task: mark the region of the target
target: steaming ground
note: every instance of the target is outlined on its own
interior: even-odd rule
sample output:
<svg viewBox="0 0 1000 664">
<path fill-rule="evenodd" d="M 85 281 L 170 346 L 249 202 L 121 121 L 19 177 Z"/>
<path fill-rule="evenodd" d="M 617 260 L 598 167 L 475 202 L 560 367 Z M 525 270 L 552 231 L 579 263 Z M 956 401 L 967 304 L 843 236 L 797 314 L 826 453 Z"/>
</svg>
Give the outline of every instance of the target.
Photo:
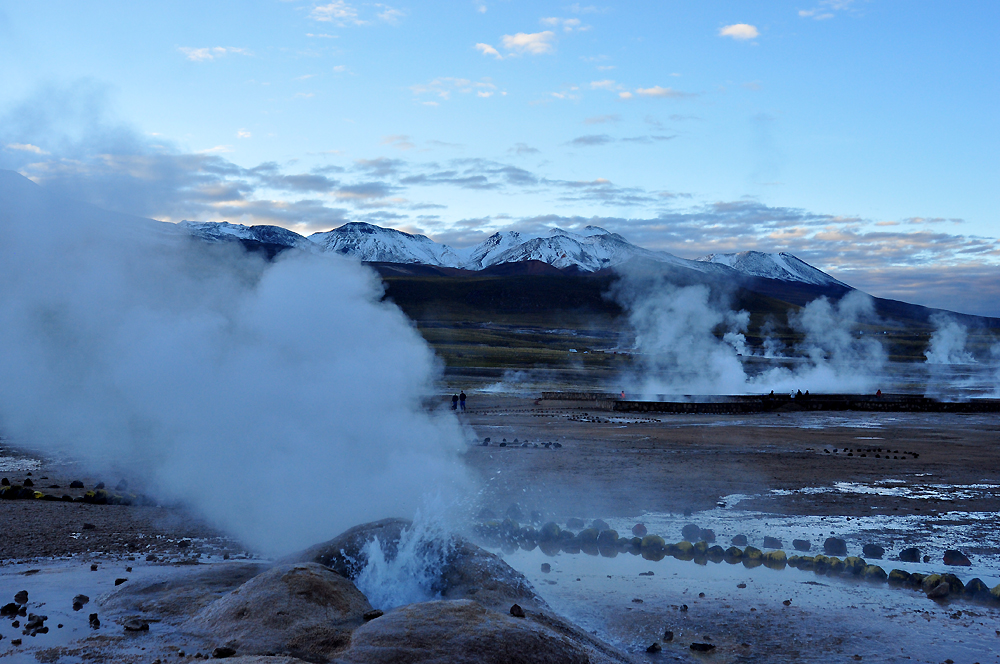
<svg viewBox="0 0 1000 664">
<path fill-rule="evenodd" d="M 164 503 L 185 505 L 212 525 L 260 551 L 280 554 L 323 540 L 357 523 L 390 515 L 410 515 L 429 491 L 450 495 L 464 487 L 465 477 L 458 456 L 465 437 L 454 418 L 424 409 L 422 401 L 439 375 L 437 360 L 403 314 L 393 305 L 381 302 L 382 288 L 374 274 L 353 261 L 288 251 L 272 264 L 236 245 L 211 245 L 192 239 L 171 225 L 119 215 L 53 197 L 23 178 L 5 177 L 0 182 L 0 264 L 0 433 L 9 445 L 47 455 L 62 455 L 84 460 L 88 470 L 103 476 L 129 476 Z"/>
</svg>

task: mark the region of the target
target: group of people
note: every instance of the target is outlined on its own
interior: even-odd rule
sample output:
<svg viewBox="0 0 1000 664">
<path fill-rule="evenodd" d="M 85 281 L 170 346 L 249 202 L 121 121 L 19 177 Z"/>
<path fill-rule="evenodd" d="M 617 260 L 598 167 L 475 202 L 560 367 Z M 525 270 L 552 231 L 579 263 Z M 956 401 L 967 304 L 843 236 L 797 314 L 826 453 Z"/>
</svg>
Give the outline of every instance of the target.
<svg viewBox="0 0 1000 664">
<path fill-rule="evenodd" d="M 452 410 L 456 410 L 460 408 L 463 413 L 466 409 L 466 395 L 463 390 L 460 394 L 453 395 L 452 400 Z"/>
</svg>

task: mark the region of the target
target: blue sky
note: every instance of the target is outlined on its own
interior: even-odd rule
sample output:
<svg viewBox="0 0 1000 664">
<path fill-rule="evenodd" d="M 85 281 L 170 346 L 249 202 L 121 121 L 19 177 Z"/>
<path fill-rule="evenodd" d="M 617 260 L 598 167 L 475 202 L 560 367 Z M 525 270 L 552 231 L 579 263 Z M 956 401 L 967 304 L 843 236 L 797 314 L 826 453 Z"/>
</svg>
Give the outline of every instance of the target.
<svg viewBox="0 0 1000 664">
<path fill-rule="evenodd" d="M 254 2 L 40 2 L 0 4 L 0 164 L 100 206 L 166 220 L 187 219 L 279 224 L 306 234 L 358 219 L 420 233 L 460 246 L 479 241 L 495 230 L 601 225 L 641 245 L 688 257 L 750 249 L 790 252 L 871 294 L 1000 317 L 1000 127 L 1000 49 L 996 48 L 997 3 L 936 3 L 869 0 L 584 3 L 468 1 L 412 3 L 260 1 Z"/>
</svg>

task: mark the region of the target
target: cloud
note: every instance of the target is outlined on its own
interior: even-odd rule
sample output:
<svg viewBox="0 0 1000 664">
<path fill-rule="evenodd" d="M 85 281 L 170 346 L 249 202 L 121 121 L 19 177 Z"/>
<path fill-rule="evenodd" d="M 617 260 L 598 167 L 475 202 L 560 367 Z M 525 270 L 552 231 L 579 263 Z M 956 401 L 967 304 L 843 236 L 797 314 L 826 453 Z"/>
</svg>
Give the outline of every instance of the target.
<svg viewBox="0 0 1000 664">
<path fill-rule="evenodd" d="M 846 11 L 851 10 L 854 0 L 821 0 L 816 7 L 806 10 L 799 10 L 797 15 L 803 18 L 811 18 L 815 20 L 826 20 L 834 18 L 837 11 Z"/>
<path fill-rule="evenodd" d="M 597 135 L 586 135 L 578 137 L 568 142 L 567 145 L 578 147 L 584 147 L 604 145 L 615 141 L 615 139 L 606 134 L 599 134 Z"/>
<path fill-rule="evenodd" d="M 391 145 L 391 146 L 401 150 L 409 150 L 415 147 L 415 144 L 410 141 L 410 137 L 406 135 L 390 135 L 382 138 L 381 143 L 383 145 Z"/>
<path fill-rule="evenodd" d="M 730 37 L 736 40 L 743 41 L 753 39 L 759 36 L 759 31 L 755 26 L 748 24 L 741 23 L 725 26 L 719 29 L 718 36 Z"/>
<path fill-rule="evenodd" d="M 48 155 L 50 153 L 32 144 L 24 143 L 12 143 L 5 146 L 8 149 L 34 153 L 40 155 Z"/>
<path fill-rule="evenodd" d="M 403 169 L 406 163 L 401 160 L 382 157 L 373 159 L 359 159 L 354 162 L 357 168 L 377 177 L 385 177 L 398 175 Z"/>
<path fill-rule="evenodd" d="M 449 100 L 454 92 L 462 94 L 469 94 L 476 91 L 478 97 L 489 97 L 498 91 L 497 87 L 488 76 L 478 81 L 473 81 L 469 79 L 449 77 L 439 77 L 427 83 L 410 86 L 410 90 L 417 96 L 428 94 L 435 95 L 442 99 Z M 500 91 L 500 95 L 506 95 L 505 91 Z"/>
<path fill-rule="evenodd" d="M 584 124 L 590 125 L 608 123 L 616 123 L 621 121 L 621 116 L 617 114 L 604 114 L 606 115 L 601 115 L 589 117 L 584 120 Z"/>
<path fill-rule="evenodd" d="M 251 55 L 247 49 L 231 47 L 206 47 L 202 48 L 186 47 L 178 47 L 178 50 L 185 55 L 188 60 L 196 62 L 211 61 L 225 56 L 230 54 Z"/>
<path fill-rule="evenodd" d="M 697 96 L 693 93 L 688 93 L 676 90 L 669 87 L 662 87 L 658 85 L 648 88 L 637 88 L 636 92 L 639 96 L 654 98 L 672 98 L 676 99 L 683 98 L 687 98 Z"/>
<path fill-rule="evenodd" d="M 364 25 L 365 21 L 360 20 L 358 16 L 358 12 L 356 8 L 343 0 L 335 0 L 327 4 L 314 6 L 310 13 L 310 18 L 317 21 L 334 23 L 341 26 L 350 25 Z"/>
<path fill-rule="evenodd" d="M 248 139 L 252 137 L 251 131 L 244 129 L 239 129 L 236 134 L 238 138 Z"/>
<path fill-rule="evenodd" d="M 541 151 L 524 143 L 516 143 L 515 146 L 508 150 L 508 152 L 512 152 L 518 156 L 522 156 L 530 154 L 537 154 Z"/>
<path fill-rule="evenodd" d="M 590 30 L 591 26 L 584 26 L 579 19 L 573 18 L 568 19 L 556 17 L 541 18 L 541 24 L 548 27 L 558 28 L 562 28 L 564 32 L 585 31 Z"/>
<path fill-rule="evenodd" d="M 606 79 L 605 80 L 595 81 L 590 82 L 590 88 L 594 89 L 615 90 L 619 88 L 618 84 L 614 80 Z"/>
<path fill-rule="evenodd" d="M 493 56 L 498 59 L 502 59 L 503 56 L 492 46 L 488 44 L 484 43 L 477 43 L 474 47 L 485 55 L 489 55 Z"/>
<path fill-rule="evenodd" d="M 514 35 L 504 35 L 501 39 L 502 44 L 505 49 L 515 54 L 522 54 L 537 55 L 548 54 L 554 52 L 554 44 L 555 34 L 551 31 L 544 31 L 536 33 L 517 33 Z"/>
</svg>

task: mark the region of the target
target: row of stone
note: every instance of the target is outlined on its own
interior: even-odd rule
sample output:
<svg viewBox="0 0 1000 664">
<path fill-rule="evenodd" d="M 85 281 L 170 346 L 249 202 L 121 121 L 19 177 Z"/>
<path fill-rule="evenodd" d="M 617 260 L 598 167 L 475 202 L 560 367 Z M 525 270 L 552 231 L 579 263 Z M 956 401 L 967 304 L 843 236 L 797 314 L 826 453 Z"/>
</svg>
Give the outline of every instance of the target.
<svg viewBox="0 0 1000 664">
<path fill-rule="evenodd" d="M 67 494 L 60 496 L 35 490 L 31 487 L 14 484 L 6 486 L 0 486 L 0 499 L 9 500 L 38 500 L 58 502 L 72 502 L 102 505 L 142 505 L 151 506 L 157 504 L 150 498 L 142 494 L 122 493 L 123 494 L 113 493 L 105 489 L 99 489 L 88 491 L 82 496 L 74 497 Z"/>
</svg>

